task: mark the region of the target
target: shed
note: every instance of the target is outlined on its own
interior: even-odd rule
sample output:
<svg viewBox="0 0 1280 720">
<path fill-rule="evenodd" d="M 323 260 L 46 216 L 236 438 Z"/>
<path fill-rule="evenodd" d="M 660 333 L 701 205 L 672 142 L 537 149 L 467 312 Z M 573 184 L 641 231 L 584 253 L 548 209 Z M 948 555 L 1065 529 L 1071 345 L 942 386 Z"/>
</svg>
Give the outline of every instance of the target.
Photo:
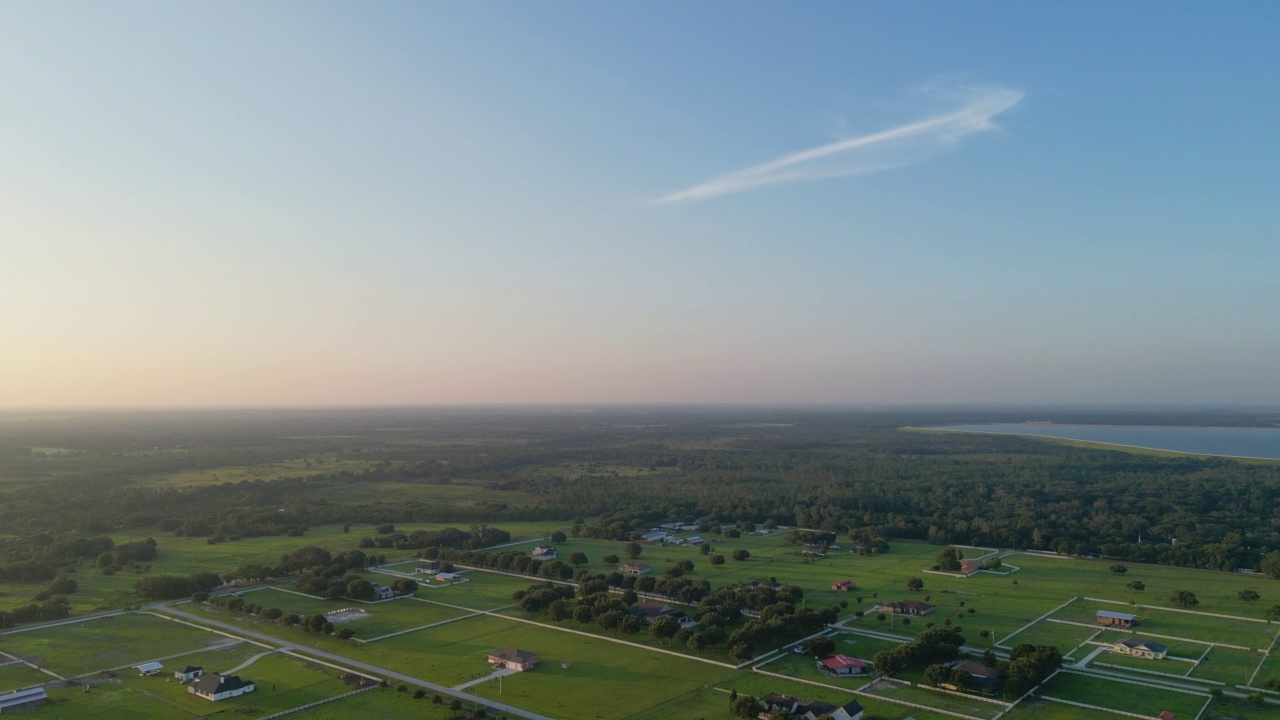
<svg viewBox="0 0 1280 720">
<path fill-rule="evenodd" d="M 133 667 L 138 671 L 140 675 L 148 676 L 157 674 L 163 667 L 162 663 L 158 662 L 149 662 Z"/>
</svg>

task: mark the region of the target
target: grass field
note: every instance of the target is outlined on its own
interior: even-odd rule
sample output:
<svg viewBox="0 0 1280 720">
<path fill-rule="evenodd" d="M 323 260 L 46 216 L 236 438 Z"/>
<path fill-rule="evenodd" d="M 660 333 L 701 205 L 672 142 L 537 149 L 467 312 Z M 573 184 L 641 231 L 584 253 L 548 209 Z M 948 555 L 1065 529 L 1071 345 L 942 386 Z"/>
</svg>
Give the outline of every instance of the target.
<svg viewBox="0 0 1280 720">
<path fill-rule="evenodd" d="M 23 664 L 17 663 L 0 666 L 0 692 L 36 685 L 53 679 L 48 675 Z"/>
<path fill-rule="evenodd" d="M 383 720 L 407 718 L 418 720 L 447 720 L 457 714 L 449 709 L 447 701 L 436 705 L 431 702 L 432 693 L 421 699 L 413 699 L 411 692 L 402 693 L 390 688 L 382 688 L 291 715 L 298 720 Z"/>
<path fill-rule="evenodd" d="M 1157 608 L 1132 608 L 1080 600 L 1054 614 L 1053 618 L 1081 623 L 1094 627 L 1103 627 L 1095 622 L 1097 610 L 1109 610 L 1137 614 L 1142 621 L 1124 636 L 1163 635 L 1160 642 L 1172 647 L 1178 643 L 1166 638 L 1173 637 L 1204 642 L 1224 643 L 1252 649 L 1265 649 L 1271 642 L 1276 626 L 1267 623 L 1200 615 Z M 1113 641 L 1120 633 L 1109 631 L 1098 640 Z M 1193 655 L 1198 657 L 1203 647 Z"/>
<path fill-rule="evenodd" d="M 8 634 L 0 642 L 0 649 L 64 676 L 71 677 L 123 666 L 128 666 L 179 653 L 189 652 L 227 643 L 226 638 L 185 625 L 144 614 L 127 614 L 111 617 Z"/>
<path fill-rule="evenodd" d="M 270 587 L 243 593 L 243 597 L 250 601 L 302 615 L 323 614 L 347 607 L 355 607 L 367 612 L 364 618 L 336 624 L 340 628 L 349 628 L 355 632 L 355 637 L 365 640 L 462 616 L 466 612 L 435 604 L 419 602 L 407 597 L 386 602 L 370 604 L 357 603 L 343 599 L 313 599 Z"/>
<path fill-rule="evenodd" d="M 1208 697 L 1169 691 L 1164 689 L 1114 681 L 1102 678 L 1074 673 L 1061 672 L 1041 689 L 1044 695 L 1123 711 L 1155 716 L 1166 710 L 1174 712 L 1178 717 L 1195 717 Z"/>
<path fill-rule="evenodd" d="M 123 672 L 115 679 L 93 681 L 90 692 L 86 693 L 78 688 L 49 691 L 53 704 L 29 713 L 32 717 L 74 720 L 87 717 L 96 720 L 168 720 L 186 718 L 259 716 L 288 709 L 346 692 L 352 689 L 338 677 L 336 671 L 285 655 L 272 655 L 261 659 L 236 674 L 245 679 L 252 679 L 258 687 L 254 692 L 214 703 L 188 693 L 187 689 L 165 672 L 149 678 Z"/>
</svg>

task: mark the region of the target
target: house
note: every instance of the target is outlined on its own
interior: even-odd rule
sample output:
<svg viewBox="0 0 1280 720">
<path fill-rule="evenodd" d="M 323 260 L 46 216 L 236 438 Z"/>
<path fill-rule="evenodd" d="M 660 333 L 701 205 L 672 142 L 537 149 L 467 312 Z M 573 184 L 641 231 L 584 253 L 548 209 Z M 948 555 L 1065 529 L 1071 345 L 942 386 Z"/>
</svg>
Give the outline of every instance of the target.
<svg viewBox="0 0 1280 720">
<path fill-rule="evenodd" d="M 435 575 L 433 579 L 438 582 L 445 583 L 456 582 L 462 578 L 461 574 L 440 572 Z"/>
<path fill-rule="evenodd" d="M 826 556 L 826 550 L 825 546 L 807 546 L 800 551 L 800 554 L 804 556 L 816 557 L 820 558 Z"/>
<path fill-rule="evenodd" d="M 1105 625 L 1126 628 L 1130 628 L 1138 623 L 1140 619 L 1136 616 L 1131 614 L 1101 610 L 1096 612 L 1096 621 Z"/>
<path fill-rule="evenodd" d="M 660 530 L 654 530 L 642 536 L 641 541 L 648 543 L 666 543 L 675 540 L 675 538 L 667 533 Z"/>
<path fill-rule="evenodd" d="M 663 603 L 655 602 L 638 602 L 628 610 L 629 614 L 638 618 L 645 624 L 650 624 L 658 618 L 666 616 L 671 617 L 677 621 L 681 627 L 690 627 L 697 623 L 690 619 L 686 613 Z"/>
<path fill-rule="evenodd" d="M 960 563 L 961 567 L 961 571 L 965 576 L 969 576 L 983 569 L 984 563 L 978 560 L 961 560 Z"/>
<path fill-rule="evenodd" d="M 865 674 L 869 668 L 869 663 L 860 659 L 838 654 L 833 657 L 818 661 L 817 668 L 837 676 L 853 676 Z"/>
<path fill-rule="evenodd" d="M 623 574 L 640 575 L 651 572 L 651 567 L 647 564 L 636 560 L 632 560 L 620 565 L 620 570 Z"/>
<path fill-rule="evenodd" d="M 211 701 L 218 701 L 255 691 L 255 684 L 251 681 L 243 681 L 237 676 L 225 676 L 218 673 L 205 673 L 188 685 L 188 692 Z"/>
<path fill-rule="evenodd" d="M 1110 649 L 1112 653 L 1147 659 L 1164 659 L 1168 651 L 1168 646 L 1152 641 L 1133 638 L 1121 640 L 1111 645 Z"/>
<path fill-rule="evenodd" d="M 534 548 L 532 552 L 532 557 L 541 560 L 551 560 L 556 558 L 557 550 L 554 546 L 547 546 L 539 545 Z"/>
<path fill-rule="evenodd" d="M 804 703 L 790 696 L 775 694 L 771 694 L 761 699 L 764 710 L 758 717 L 767 719 L 769 713 L 777 709 L 782 709 L 798 719 L 809 720 L 814 720 L 825 714 L 835 720 L 861 720 L 864 713 L 862 706 L 855 700 L 839 707 L 825 703 L 817 702 Z"/>
<path fill-rule="evenodd" d="M 159 662 L 150 662 L 134 666 L 141 676 L 152 676 L 157 674 L 163 668 L 163 664 Z"/>
<path fill-rule="evenodd" d="M 830 704 L 819 702 L 811 702 L 797 707 L 793 714 L 797 719 L 814 720 L 824 715 L 829 717 L 833 720 L 862 720 L 864 713 L 864 709 L 855 699 L 839 707 Z"/>
<path fill-rule="evenodd" d="M 0 714 L 6 714 L 22 709 L 30 708 L 45 704 L 49 701 L 43 685 L 31 688 L 14 690 L 0 695 Z"/>
<path fill-rule="evenodd" d="M 699 536 L 691 536 L 685 540 L 685 543 L 692 545 L 700 545 L 704 543 L 704 540 Z"/>
<path fill-rule="evenodd" d="M 766 696 L 760 699 L 765 711 L 759 715 L 764 716 L 774 710 L 781 709 L 789 713 L 793 713 L 800 703 L 796 698 L 784 695 L 774 693 Z"/>
<path fill-rule="evenodd" d="M 987 693 L 995 693 L 999 691 L 1002 683 L 999 677 L 998 669 L 976 661 L 968 660 L 954 661 L 948 665 L 952 668 L 969 672 L 972 677 L 972 685 L 974 689 Z M 959 690 L 963 689 L 948 683 L 943 683 L 941 687 L 951 690 Z"/>
<path fill-rule="evenodd" d="M 197 678 L 204 674 L 203 668 L 199 666 L 187 666 L 174 672 L 174 677 L 184 683 L 188 682 Z"/>
<path fill-rule="evenodd" d="M 440 561 L 427 561 L 418 565 L 415 572 L 426 574 L 434 574 L 440 571 Z"/>
<path fill-rule="evenodd" d="M 495 666 L 522 672 L 530 670 L 541 661 L 537 654 L 513 648 L 508 648 L 488 654 L 488 662 Z"/>
<path fill-rule="evenodd" d="M 852 580 L 841 580 L 831 584 L 831 589 L 835 591 L 850 591 L 855 589 L 856 585 Z"/>
<path fill-rule="evenodd" d="M 924 616 L 933 612 L 935 608 L 933 605 L 921 601 L 911 600 L 900 601 L 887 603 L 881 605 L 881 611 L 886 613 L 893 614 L 916 616 Z"/>
<path fill-rule="evenodd" d="M 393 598 L 395 595 L 394 591 L 389 587 L 382 586 L 377 583 L 371 583 L 373 588 L 374 596 L 375 600 L 385 600 Z"/>
<path fill-rule="evenodd" d="M 1157 717 L 1161 720 L 1174 720 L 1175 716 L 1175 713 L 1166 710 L 1159 713 Z"/>
</svg>

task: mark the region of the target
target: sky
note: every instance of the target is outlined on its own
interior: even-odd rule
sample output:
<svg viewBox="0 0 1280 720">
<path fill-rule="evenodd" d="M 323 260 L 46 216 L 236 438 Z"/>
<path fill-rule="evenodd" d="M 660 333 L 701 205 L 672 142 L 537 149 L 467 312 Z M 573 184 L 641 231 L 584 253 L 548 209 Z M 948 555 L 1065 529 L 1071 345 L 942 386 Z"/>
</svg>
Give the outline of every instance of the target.
<svg viewBox="0 0 1280 720">
<path fill-rule="evenodd" d="M 0 407 L 590 403 L 1280 403 L 1280 44 L 1280 4 L 1264 2 L 643 2 L 52 2 L 0 4 Z"/>
</svg>

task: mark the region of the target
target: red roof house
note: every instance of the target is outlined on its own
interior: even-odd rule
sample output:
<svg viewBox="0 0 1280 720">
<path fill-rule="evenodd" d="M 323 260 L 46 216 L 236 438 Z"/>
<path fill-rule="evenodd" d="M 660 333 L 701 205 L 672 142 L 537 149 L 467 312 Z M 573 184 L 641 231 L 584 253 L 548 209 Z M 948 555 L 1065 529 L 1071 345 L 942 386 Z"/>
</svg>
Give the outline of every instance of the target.
<svg viewBox="0 0 1280 720">
<path fill-rule="evenodd" d="M 866 673 L 869 665 L 866 661 L 843 655 L 838 654 L 832 657 L 822 660 L 817 663 L 818 668 L 836 675 L 860 675 Z"/>
</svg>

